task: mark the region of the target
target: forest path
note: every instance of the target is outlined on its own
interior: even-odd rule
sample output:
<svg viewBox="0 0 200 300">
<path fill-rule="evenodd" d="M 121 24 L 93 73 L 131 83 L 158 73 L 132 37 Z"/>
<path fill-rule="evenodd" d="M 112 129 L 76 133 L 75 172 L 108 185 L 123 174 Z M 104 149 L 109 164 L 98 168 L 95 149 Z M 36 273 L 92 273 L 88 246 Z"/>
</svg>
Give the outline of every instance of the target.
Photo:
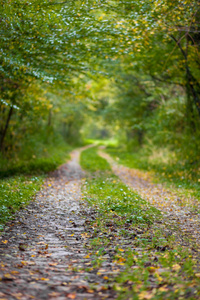
<svg viewBox="0 0 200 300">
<path fill-rule="evenodd" d="M 161 211 L 163 215 L 163 226 L 167 225 L 167 227 L 173 229 L 168 234 L 174 234 L 178 242 L 182 245 L 187 246 L 192 244 L 195 246 L 198 246 L 193 250 L 200 253 L 200 214 L 198 213 L 200 210 L 200 203 L 195 200 L 196 199 L 190 198 L 182 197 L 171 191 L 167 189 L 160 184 L 152 183 L 147 173 L 141 171 L 136 169 L 132 169 L 118 164 L 111 156 L 104 152 L 100 150 L 98 153 L 99 155 L 108 161 L 111 166 L 113 171 L 124 183 L 128 185 L 132 188 L 152 205 Z"/>
<path fill-rule="evenodd" d="M 102 274 L 97 274 L 98 270 L 93 269 L 88 252 L 84 246 L 87 242 L 93 230 L 88 228 L 87 223 L 95 218 L 95 212 L 88 208 L 87 203 L 82 200 L 81 195 L 81 180 L 85 175 L 79 165 L 79 153 L 87 147 L 80 150 L 73 151 L 69 162 L 63 165 L 56 171 L 51 174 L 46 180 L 42 190 L 36 195 L 36 199 L 29 204 L 25 209 L 18 212 L 15 219 L 7 225 L 4 233 L 0 238 L 0 300 L 17 299 L 23 300 L 30 299 L 55 299 L 59 300 L 68 299 L 115 299 L 115 292 L 104 287 L 105 281 Z M 112 267 L 109 271 L 112 273 Z"/>
</svg>

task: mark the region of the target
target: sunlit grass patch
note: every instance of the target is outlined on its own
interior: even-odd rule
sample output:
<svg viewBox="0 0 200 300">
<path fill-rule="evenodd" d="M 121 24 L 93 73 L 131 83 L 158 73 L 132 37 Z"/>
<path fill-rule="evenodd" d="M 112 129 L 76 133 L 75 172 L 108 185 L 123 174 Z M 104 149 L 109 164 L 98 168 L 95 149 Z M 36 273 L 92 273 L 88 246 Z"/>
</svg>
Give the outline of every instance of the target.
<svg viewBox="0 0 200 300">
<path fill-rule="evenodd" d="M 99 139 L 85 139 L 85 143 L 88 144 L 102 145 L 105 146 L 117 147 L 119 143 L 119 141 L 117 139 L 113 138 L 111 139 L 103 139 L 105 140 Z"/>
</svg>

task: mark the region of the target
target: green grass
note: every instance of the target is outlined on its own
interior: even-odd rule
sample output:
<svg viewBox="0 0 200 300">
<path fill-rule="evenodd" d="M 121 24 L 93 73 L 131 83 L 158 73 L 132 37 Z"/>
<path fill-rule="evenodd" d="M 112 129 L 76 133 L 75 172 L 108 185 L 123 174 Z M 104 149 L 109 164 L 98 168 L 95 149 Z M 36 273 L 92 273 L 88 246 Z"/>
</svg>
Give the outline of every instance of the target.
<svg viewBox="0 0 200 300">
<path fill-rule="evenodd" d="M 104 261 L 106 261 L 105 254 L 112 252 L 112 264 L 119 267 L 122 266 L 126 269 L 122 270 L 116 279 L 108 278 L 107 283 L 111 285 L 118 293 L 118 298 L 123 300 L 128 299 L 140 300 L 151 299 L 157 300 L 170 299 L 200 299 L 200 275 L 197 265 L 197 258 L 190 247 L 183 247 L 179 245 L 178 241 L 174 241 L 173 234 L 167 235 L 166 233 L 169 228 L 163 228 L 162 221 L 162 216 L 159 211 L 151 206 L 145 201 L 140 196 L 125 185 L 113 174 L 107 161 L 97 155 L 97 148 L 91 148 L 82 152 L 81 159 L 81 164 L 83 168 L 89 172 L 83 188 L 84 197 L 97 212 L 95 216 L 95 220 L 90 222 L 94 232 L 90 240 L 90 245 L 87 246 L 90 252 L 93 267 L 89 270 L 101 268 Z"/>
<path fill-rule="evenodd" d="M 113 138 L 111 139 L 107 139 L 103 140 L 97 139 L 85 139 L 85 144 L 92 144 L 99 145 L 110 146 L 117 147 L 119 143 L 117 139 Z"/>
<path fill-rule="evenodd" d="M 109 164 L 106 160 L 102 158 L 97 155 L 97 148 L 95 147 L 93 147 L 86 150 L 81 153 L 81 166 L 86 170 L 91 172 L 104 171 L 111 171 L 110 165 Z"/>
<path fill-rule="evenodd" d="M 42 175 L 54 170 L 57 166 L 61 164 L 69 157 L 68 154 L 73 148 L 65 143 L 60 144 L 51 146 L 43 149 L 42 153 L 34 155 L 34 154 L 30 157 L 23 157 L 19 159 L 17 158 L 5 159 L 1 158 L 0 161 L 1 164 L 0 177 L 1 178 L 18 175 Z"/>
<path fill-rule="evenodd" d="M 6 222 L 13 218 L 13 213 L 22 208 L 29 203 L 36 193 L 41 187 L 43 180 L 47 173 L 56 169 L 60 165 L 65 162 L 69 157 L 69 153 L 73 148 L 65 143 L 59 143 L 55 146 L 49 144 L 41 154 L 37 153 L 29 159 L 28 152 L 24 160 L 19 158 L 5 159 L 1 158 L 0 162 L 2 167 L 0 171 L 0 229 L 3 229 Z"/>
<path fill-rule="evenodd" d="M 44 176 L 37 176 L 39 177 L 33 176 L 28 177 L 26 176 L 18 176 L 14 177 L 0 180 L 0 217 L 1 215 L 0 222 L 0 229 L 3 229 L 3 225 L 13 217 L 13 213 L 27 205 L 32 198 L 40 188 L 42 184 Z"/>
</svg>

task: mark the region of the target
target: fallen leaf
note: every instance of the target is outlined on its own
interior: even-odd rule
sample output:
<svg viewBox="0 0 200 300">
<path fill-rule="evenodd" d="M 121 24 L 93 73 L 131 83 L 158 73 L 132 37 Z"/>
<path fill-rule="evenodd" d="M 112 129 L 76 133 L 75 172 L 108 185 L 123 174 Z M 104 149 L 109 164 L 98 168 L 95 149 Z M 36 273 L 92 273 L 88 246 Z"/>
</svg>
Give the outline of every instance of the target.
<svg viewBox="0 0 200 300">
<path fill-rule="evenodd" d="M 20 300 L 22 297 L 23 296 L 22 293 L 12 293 L 11 295 L 17 299 Z"/>
<path fill-rule="evenodd" d="M 67 298 L 71 299 L 75 299 L 76 298 L 76 294 L 75 294 L 69 293 L 71 294 L 67 294 Z"/>
<path fill-rule="evenodd" d="M 152 266 L 147 269 L 149 272 L 150 273 L 155 273 L 156 269 L 156 268 Z"/>
<path fill-rule="evenodd" d="M 17 271 L 13 270 L 12 272 L 11 270 L 11 274 L 16 275 L 14 274 L 19 274 L 19 271 Z"/>
<path fill-rule="evenodd" d="M 143 291 L 138 295 L 140 300 L 144 300 L 143 299 L 145 300 L 152 299 L 153 295 L 151 292 L 145 291 Z"/>
<path fill-rule="evenodd" d="M 48 295 L 48 296 L 53 297 L 59 297 L 61 294 L 58 292 L 53 292 L 49 294 Z"/>
<path fill-rule="evenodd" d="M 160 287 L 158 290 L 161 292 L 167 292 L 169 290 L 165 287 Z"/>
<path fill-rule="evenodd" d="M 174 264 L 172 267 L 173 270 L 176 271 L 180 270 L 181 266 L 177 264 Z"/>
<path fill-rule="evenodd" d="M 0 297 L 2 297 L 6 296 L 4 293 L 0 292 Z"/>
<path fill-rule="evenodd" d="M 58 265 L 58 263 L 49 263 L 49 266 L 54 266 Z"/>
</svg>

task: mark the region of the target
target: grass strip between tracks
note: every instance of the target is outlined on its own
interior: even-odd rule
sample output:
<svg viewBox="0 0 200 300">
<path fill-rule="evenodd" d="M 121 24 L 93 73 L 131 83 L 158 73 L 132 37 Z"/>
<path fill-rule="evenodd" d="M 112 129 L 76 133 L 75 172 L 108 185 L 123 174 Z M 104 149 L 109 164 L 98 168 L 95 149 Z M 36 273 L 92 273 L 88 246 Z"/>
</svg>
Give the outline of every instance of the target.
<svg viewBox="0 0 200 300">
<path fill-rule="evenodd" d="M 198 268 L 198 253 L 189 248 L 184 248 L 174 241 L 173 234 L 162 222 L 162 215 L 158 210 L 151 206 L 136 193 L 124 184 L 113 174 L 109 165 L 106 160 L 98 156 L 96 147 L 83 151 L 81 155 L 81 166 L 89 172 L 83 188 L 84 197 L 97 211 L 97 218 L 89 224 L 94 228 L 94 234 L 90 241 L 90 253 L 91 251 L 94 266 L 101 266 L 106 259 L 106 254 L 110 253 L 112 259 L 112 263 L 118 265 L 120 270 L 119 275 L 114 279 L 108 278 L 108 282 L 112 283 L 114 287 L 119 293 L 119 299 L 200 299 L 200 274 Z"/>
</svg>

